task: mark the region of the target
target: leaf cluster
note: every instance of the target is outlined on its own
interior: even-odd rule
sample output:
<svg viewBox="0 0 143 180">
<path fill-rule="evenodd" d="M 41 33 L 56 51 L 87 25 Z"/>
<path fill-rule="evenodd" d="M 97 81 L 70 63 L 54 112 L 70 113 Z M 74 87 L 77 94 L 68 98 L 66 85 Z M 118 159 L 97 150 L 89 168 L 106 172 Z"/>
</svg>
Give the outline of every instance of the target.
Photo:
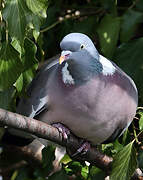
<svg viewBox="0 0 143 180">
<path fill-rule="evenodd" d="M 143 71 L 143 55 L 142 51 L 143 47 L 143 0 L 137 0 L 121 1 L 115 0 L 67 0 L 0 0 L 0 107 L 8 110 L 15 111 L 16 107 L 17 99 L 22 96 L 26 96 L 26 88 L 35 75 L 39 62 L 41 65 L 44 61 L 60 52 L 59 45 L 61 39 L 67 34 L 71 32 L 81 32 L 86 34 L 91 37 L 100 53 L 114 61 L 128 74 L 132 77 L 136 84 L 139 91 L 139 105 L 142 106 L 143 100 L 143 85 L 142 81 Z M 139 108 L 136 118 L 127 132 L 114 143 L 104 145 L 100 145 L 98 148 L 114 158 L 110 180 L 129 180 L 137 167 L 143 170 L 142 155 L 142 139 L 140 136 L 143 129 L 143 115 L 142 108 Z M 50 147 L 43 150 L 43 167 L 33 169 L 29 165 L 20 169 L 10 172 L 9 178 L 12 180 L 45 180 L 48 176 L 48 179 L 86 179 L 90 180 L 97 179 L 103 179 L 107 176 L 103 171 L 86 163 L 82 163 L 73 161 L 66 155 L 61 161 L 62 165 L 62 169 L 57 172 L 53 173 L 54 149 Z M 3 130 L 0 130 L 1 134 L 3 134 Z"/>
</svg>

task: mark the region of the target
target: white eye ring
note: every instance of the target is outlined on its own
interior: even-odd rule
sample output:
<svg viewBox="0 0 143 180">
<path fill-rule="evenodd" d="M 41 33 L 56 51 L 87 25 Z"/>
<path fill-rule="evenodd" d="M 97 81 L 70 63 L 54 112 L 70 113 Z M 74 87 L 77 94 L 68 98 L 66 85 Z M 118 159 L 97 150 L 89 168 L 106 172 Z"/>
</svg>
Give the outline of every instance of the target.
<svg viewBox="0 0 143 180">
<path fill-rule="evenodd" d="M 82 44 L 81 43 L 80 49 L 84 49 L 85 46 Z"/>
</svg>

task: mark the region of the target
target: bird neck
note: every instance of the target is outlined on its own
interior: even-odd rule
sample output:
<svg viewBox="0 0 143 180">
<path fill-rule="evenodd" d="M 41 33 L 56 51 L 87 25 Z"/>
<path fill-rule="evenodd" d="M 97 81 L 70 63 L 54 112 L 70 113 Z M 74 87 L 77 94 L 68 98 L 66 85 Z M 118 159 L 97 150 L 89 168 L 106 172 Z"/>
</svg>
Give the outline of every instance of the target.
<svg viewBox="0 0 143 180">
<path fill-rule="evenodd" d="M 80 61 L 68 60 L 61 65 L 59 70 L 61 75 L 61 78 L 64 84 L 68 86 L 77 86 L 85 83 L 93 77 L 102 72 L 102 65 L 98 60 L 94 59 L 90 59 L 88 62 L 88 60 L 83 62 Z"/>
</svg>

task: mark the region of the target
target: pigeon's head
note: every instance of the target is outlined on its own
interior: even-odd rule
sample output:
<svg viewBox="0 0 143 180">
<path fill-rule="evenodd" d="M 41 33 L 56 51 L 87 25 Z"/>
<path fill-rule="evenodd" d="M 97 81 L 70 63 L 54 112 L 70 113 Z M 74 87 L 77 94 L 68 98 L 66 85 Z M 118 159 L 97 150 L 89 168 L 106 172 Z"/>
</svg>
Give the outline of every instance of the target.
<svg viewBox="0 0 143 180">
<path fill-rule="evenodd" d="M 62 51 L 61 56 L 59 61 L 60 65 L 64 60 L 70 59 L 75 56 L 78 57 L 78 55 L 81 56 L 85 57 L 85 55 L 87 55 L 92 56 L 92 57 L 97 59 L 99 58 L 99 54 L 95 47 L 93 43 L 87 35 L 80 33 L 71 33 L 67 35 L 66 35 L 61 42 L 60 45 Z"/>
<path fill-rule="evenodd" d="M 80 33 L 71 33 L 67 35 L 66 35 L 61 42 L 60 45 L 62 52 L 61 51 L 61 56 L 59 59 L 59 63 L 60 65 L 58 66 L 60 70 L 63 77 L 63 80 L 65 84 L 80 84 L 86 82 L 96 74 L 100 73 L 102 70 L 102 65 L 99 61 L 99 54 L 95 47 L 93 43 L 87 35 Z"/>
</svg>

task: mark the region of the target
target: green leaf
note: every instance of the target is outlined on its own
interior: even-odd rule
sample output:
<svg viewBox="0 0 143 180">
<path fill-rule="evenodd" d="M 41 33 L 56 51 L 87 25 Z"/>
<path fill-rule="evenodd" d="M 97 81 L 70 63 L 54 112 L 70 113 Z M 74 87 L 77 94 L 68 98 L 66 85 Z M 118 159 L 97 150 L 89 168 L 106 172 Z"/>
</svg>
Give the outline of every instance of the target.
<svg viewBox="0 0 143 180">
<path fill-rule="evenodd" d="M 81 170 L 81 174 L 84 178 L 85 179 L 89 178 L 88 177 L 89 171 L 89 167 L 87 166 L 83 166 Z"/>
<path fill-rule="evenodd" d="M 16 175 L 16 180 L 32 180 L 29 176 L 29 171 L 28 167 L 23 167 L 19 169 L 18 172 L 17 177 Z"/>
<path fill-rule="evenodd" d="M 36 73 L 37 67 L 38 69 L 38 64 L 36 64 L 29 69 L 24 72 L 23 73 L 23 83 L 24 87 L 28 87 L 27 86 L 33 79 Z"/>
<path fill-rule="evenodd" d="M 113 143 L 109 143 L 107 144 L 103 144 L 102 143 L 101 148 L 105 155 L 106 154 L 110 156 L 112 156 L 112 151 L 114 150 L 114 146 Z"/>
<path fill-rule="evenodd" d="M 25 38 L 24 43 L 24 48 L 22 54 L 22 61 L 24 65 L 24 70 L 26 70 L 32 67 L 33 65 L 38 63 L 37 58 L 36 60 L 35 56 L 37 49 L 36 45 L 29 39 L 27 38 Z"/>
<path fill-rule="evenodd" d="M 35 65 L 29 69 L 23 72 L 19 77 L 14 85 L 19 93 L 22 92 L 24 93 L 27 89 L 28 85 L 30 84 L 34 77 L 36 73 L 36 70 L 38 66 L 37 64 Z"/>
<path fill-rule="evenodd" d="M 23 88 L 23 74 L 21 74 L 14 85 L 19 93 L 20 92 L 21 92 Z"/>
<path fill-rule="evenodd" d="M 48 0 L 26 0 L 27 7 L 29 8 L 31 12 L 32 12 L 30 17 L 31 19 L 31 24 L 33 24 L 34 28 L 32 26 L 31 29 L 33 29 L 33 35 L 37 42 L 37 39 L 40 33 L 40 27 L 44 19 L 46 19 L 47 15 L 47 12 L 46 12 L 48 5 Z"/>
<path fill-rule="evenodd" d="M 139 128 L 142 132 L 143 128 L 143 112 L 138 112 L 140 116 L 139 124 Z"/>
<path fill-rule="evenodd" d="M 20 92 L 24 89 L 25 90 L 27 86 L 32 80 L 34 76 L 38 66 L 38 62 L 36 58 L 35 57 L 35 56 L 37 49 L 36 45 L 29 39 L 27 38 L 25 38 L 24 43 L 24 47 L 22 48 L 21 49 L 17 40 L 14 40 L 12 43 L 12 44 L 16 50 L 17 49 L 20 52 L 21 56 L 24 69 L 23 68 L 23 73 L 20 75 L 15 84 L 15 88 L 16 87 L 18 92 Z"/>
<path fill-rule="evenodd" d="M 11 105 L 13 96 L 15 92 L 15 89 L 14 88 L 10 88 L 10 89 L 0 92 L 0 108 L 6 109 L 7 110 L 11 110 L 10 105 Z"/>
<path fill-rule="evenodd" d="M 74 161 L 72 161 L 68 163 L 68 168 L 72 170 L 74 174 L 77 174 L 81 172 L 82 168 L 82 166 L 80 162 Z"/>
<path fill-rule="evenodd" d="M 141 21 L 143 18 L 143 13 L 137 11 L 131 10 L 127 10 L 125 14 L 123 15 L 122 20 L 121 29 L 120 38 L 121 42 L 127 42 L 133 35 L 136 29 L 139 22 L 141 22 Z"/>
<path fill-rule="evenodd" d="M 33 29 L 33 25 L 38 33 L 40 30 L 41 23 L 43 22 L 43 18 L 44 19 L 47 17 L 46 12 L 46 10 L 48 6 L 48 0 L 7 0 L 3 12 L 3 16 L 4 20 L 8 22 L 8 32 L 10 33 L 11 37 L 15 37 L 16 39 L 20 41 L 21 45 L 22 44 L 25 36 L 28 29 L 27 27 L 29 27 L 31 29 Z"/>
<path fill-rule="evenodd" d="M 114 0 L 107 0 L 109 1 L 103 0 L 99 0 L 104 9 L 108 12 L 109 12 L 114 16 L 118 15 L 117 14 L 116 1 Z"/>
<path fill-rule="evenodd" d="M 122 146 L 124 146 L 128 144 L 131 140 L 132 137 L 131 136 L 128 129 L 124 132 L 124 133 L 122 137 Z"/>
<path fill-rule="evenodd" d="M 26 3 L 28 7 L 33 13 L 34 14 L 44 18 L 48 17 L 47 16 L 46 11 L 48 4 L 48 0 L 26 0 Z"/>
<path fill-rule="evenodd" d="M 16 180 L 16 178 L 18 174 L 18 170 L 15 170 L 12 175 L 11 180 Z"/>
<path fill-rule="evenodd" d="M 19 57 L 19 53 L 9 44 L 5 43 L 3 43 L 0 52 L 0 89 L 2 90 L 11 87 L 13 85 L 20 75 L 23 69 L 23 66 Z"/>
<path fill-rule="evenodd" d="M 49 169 L 46 169 L 50 172 L 53 168 L 53 164 L 52 164 L 55 158 L 55 147 L 51 146 L 48 146 L 42 150 L 42 163 L 44 168 L 46 167 Z"/>
<path fill-rule="evenodd" d="M 137 157 L 138 161 L 138 166 L 142 171 L 143 169 L 143 150 L 140 148 L 138 152 L 138 159 Z"/>
<path fill-rule="evenodd" d="M 48 177 L 48 180 L 69 180 L 69 178 L 66 174 L 64 170 L 60 170 L 62 171 L 59 171 L 53 174 L 52 176 Z"/>
<path fill-rule="evenodd" d="M 133 145 L 134 141 L 132 141 L 132 142 L 125 146 L 120 152 L 115 155 L 114 160 L 112 164 L 112 171 L 110 176 L 110 180 L 114 180 L 116 179 L 121 180 L 125 180 L 130 179 L 134 172 L 137 167 L 137 164 L 136 153 L 135 149 Z"/>
<path fill-rule="evenodd" d="M 36 43 L 38 40 L 38 38 L 40 34 L 40 32 L 35 29 L 33 31 L 33 38 L 34 36 Z"/>
<path fill-rule="evenodd" d="M 60 163 L 66 164 L 72 161 L 72 159 L 68 156 L 70 155 L 66 154 L 64 156 L 60 161 Z"/>
<path fill-rule="evenodd" d="M 29 22 L 29 18 L 30 12 L 28 9 L 24 0 L 7 0 L 5 6 L 5 7 L 3 11 L 3 16 L 4 20 L 8 22 L 8 30 L 11 36 L 14 37 L 22 43 L 23 42 L 26 31 L 26 28 Z"/>
<path fill-rule="evenodd" d="M 104 180 L 106 176 L 105 172 L 104 172 L 100 169 L 94 166 L 92 166 L 90 170 L 90 174 L 89 172 L 90 178 L 92 180 L 97 180 L 95 179 L 100 180 Z"/>
<path fill-rule="evenodd" d="M 117 17 L 113 17 L 109 15 L 106 15 L 101 21 L 97 30 L 97 31 L 99 38 L 99 39 L 101 50 L 103 54 L 104 55 L 109 58 L 111 58 L 114 52 L 118 39 L 120 27 L 120 18 Z"/>
<path fill-rule="evenodd" d="M 142 81 L 143 73 L 143 60 L 142 62 L 143 56 L 143 38 L 139 38 L 139 39 L 131 41 L 132 42 L 125 43 L 123 44 L 116 50 L 115 55 L 113 59 L 115 60 L 119 67 L 123 69 L 126 73 L 132 77 L 136 84 L 139 92 L 139 97 L 140 103 L 143 103 L 143 85 Z"/>
<path fill-rule="evenodd" d="M 143 1 L 141 0 L 137 1 L 136 2 L 136 9 L 140 11 L 143 11 Z"/>
<path fill-rule="evenodd" d="M 22 48 L 19 42 L 16 38 L 12 38 L 12 40 L 11 44 L 16 50 L 16 51 L 20 52 L 19 53 L 21 57 L 22 49 Z"/>
</svg>

